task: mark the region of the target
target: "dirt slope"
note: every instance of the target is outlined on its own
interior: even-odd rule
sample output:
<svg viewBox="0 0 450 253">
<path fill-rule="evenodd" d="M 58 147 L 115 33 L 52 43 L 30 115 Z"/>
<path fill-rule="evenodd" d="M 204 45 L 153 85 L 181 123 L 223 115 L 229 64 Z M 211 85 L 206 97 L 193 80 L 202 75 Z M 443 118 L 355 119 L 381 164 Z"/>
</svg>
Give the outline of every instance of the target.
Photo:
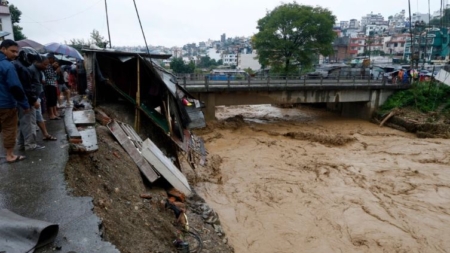
<svg viewBox="0 0 450 253">
<path fill-rule="evenodd" d="M 96 213 L 103 221 L 104 238 L 112 243 L 123 253 L 166 252 L 177 252 L 172 243 L 176 236 L 176 229 L 173 223 L 175 219 L 172 211 L 161 209 L 159 203 L 167 198 L 165 190 L 156 186 L 152 189 L 145 185 L 136 166 L 119 144 L 115 140 L 106 127 L 98 126 L 97 130 L 99 150 L 91 154 L 72 154 L 66 168 L 66 178 L 75 195 L 80 196 L 91 196 L 94 200 L 94 208 Z M 190 200 L 187 213 L 191 228 L 195 230 L 203 240 L 204 246 L 203 252 L 219 252 L 228 253 L 234 251 L 224 242 L 224 238 L 217 236 L 212 226 L 204 223 L 200 215 L 192 211 L 190 207 L 202 199 L 196 198 Z M 139 198 L 140 193 L 148 193 L 154 198 L 150 200 Z"/>
</svg>

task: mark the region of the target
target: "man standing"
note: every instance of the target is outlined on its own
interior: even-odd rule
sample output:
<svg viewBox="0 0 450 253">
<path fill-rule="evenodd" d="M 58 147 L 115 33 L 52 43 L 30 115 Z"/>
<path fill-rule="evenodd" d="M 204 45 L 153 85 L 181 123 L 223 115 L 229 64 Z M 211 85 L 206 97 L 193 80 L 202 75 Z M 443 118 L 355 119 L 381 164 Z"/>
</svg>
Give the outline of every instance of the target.
<svg viewBox="0 0 450 253">
<path fill-rule="evenodd" d="M 32 81 L 32 77 L 28 67 L 32 65 L 33 62 L 40 58 L 39 54 L 34 49 L 27 47 L 23 47 L 20 51 L 17 59 L 13 63 L 16 69 L 20 81 L 27 97 L 30 107 L 30 112 L 25 113 L 23 109 L 19 107 L 19 132 L 18 141 L 19 149 L 23 149 L 26 151 L 38 150 L 46 147 L 37 144 L 36 131 L 35 127 L 36 121 L 36 111 L 40 106 L 40 100 L 37 95 L 35 87 Z"/>
<path fill-rule="evenodd" d="M 48 53 L 47 57 L 49 61 L 49 65 L 47 67 L 44 71 L 45 78 L 46 82 L 44 88 L 44 90 L 47 102 L 48 114 L 50 120 L 59 120 L 59 115 L 57 111 L 57 103 L 58 99 L 57 90 L 57 73 L 54 68 L 55 67 L 59 65 L 56 61 L 55 57 L 52 53 Z"/>
<path fill-rule="evenodd" d="M 11 40 L 4 40 L 0 45 L 0 76 L 3 78 L 0 78 L 0 118 L 1 130 L 3 134 L 3 144 L 6 151 L 6 161 L 9 163 L 20 161 L 26 158 L 25 156 L 15 155 L 13 151 L 16 141 L 18 117 L 17 112 L 17 103 L 25 112 L 29 112 L 30 107 L 17 74 L 14 65 L 10 62 L 18 56 L 18 44 Z"/>
<path fill-rule="evenodd" d="M 41 71 L 45 70 L 49 64 L 47 57 L 41 55 L 41 58 L 34 62 L 29 68 L 32 82 L 35 87 L 36 91 L 36 95 L 42 100 L 43 96 L 43 74 Z M 45 141 L 54 141 L 58 139 L 48 133 L 45 122 L 42 115 L 42 107 L 39 107 L 36 111 L 36 120 L 37 124 L 42 132 L 44 142 Z"/>
</svg>

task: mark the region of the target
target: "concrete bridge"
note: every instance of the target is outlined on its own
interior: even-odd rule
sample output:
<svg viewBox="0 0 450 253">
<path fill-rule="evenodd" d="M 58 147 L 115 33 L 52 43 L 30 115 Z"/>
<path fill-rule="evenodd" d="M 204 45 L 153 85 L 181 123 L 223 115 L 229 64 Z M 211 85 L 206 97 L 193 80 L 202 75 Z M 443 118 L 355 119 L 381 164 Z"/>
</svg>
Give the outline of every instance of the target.
<svg viewBox="0 0 450 253">
<path fill-rule="evenodd" d="M 233 80 L 230 78 L 220 81 L 211 80 L 207 77 L 202 77 L 202 79 L 196 78 L 179 78 L 178 83 L 200 100 L 206 102 L 206 107 L 204 111 L 206 120 L 210 120 L 215 118 L 215 106 L 222 105 L 278 104 L 315 103 L 325 103 L 329 109 L 339 111 L 342 115 L 363 118 L 370 118 L 374 110 L 384 103 L 389 96 L 397 90 L 401 90 L 409 88 L 410 84 L 406 84 L 397 85 L 389 84 L 384 80 L 376 80 L 368 78 L 354 76 L 349 78 L 334 78 L 330 79 L 301 77 L 255 78 L 247 78 L 244 80 Z"/>
</svg>

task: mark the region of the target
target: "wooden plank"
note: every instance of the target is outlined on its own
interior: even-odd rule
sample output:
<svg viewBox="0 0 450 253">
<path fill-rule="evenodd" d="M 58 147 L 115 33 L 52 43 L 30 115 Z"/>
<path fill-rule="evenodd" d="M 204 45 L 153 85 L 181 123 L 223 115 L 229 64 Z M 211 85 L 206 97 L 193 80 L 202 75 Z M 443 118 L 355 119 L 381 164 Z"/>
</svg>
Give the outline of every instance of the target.
<svg viewBox="0 0 450 253">
<path fill-rule="evenodd" d="M 79 132 L 82 138 L 82 145 L 85 146 L 87 152 L 95 151 L 98 150 L 98 146 L 97 139 L 96 131 L 94 127 L 89 127 L 87 128 L 79 131 Z"/>
<path fill-rule="evenodd" d="M 80 126 L 91 126 L 95 125 L 95 112 L 92 110 L 84 110 L 80 111 L 74 111 L 73 114 L 73 120 L 75 125 Z"/>
<path fill-rule="evenodd" d="M 72 108 L 66 108 L 65 111 L 64 120 L 67 134 L 68 134 L 69 139 L 80 139 L 82 138 L 75 124 L 74 123 L 72 113 Z"/>
<path fill-rule="evenodd" d="M 147 161 L 152 164 L 155 169 L 175 188 L 182 192 L 187 196 L 191 195 L 191 189 L 188 182 L 186 178 L 177 167 L 173 164 L 171 160 L 165 156 L 162 152 L 150 139 L 146 139 L 143 143 L 142 154 Z"/>
<path fill-rule="evenodd" d="M 120 126 L 116 121 L 112 121 L 111 123 L 107 125 L 107 126 L 118 141 L 119 143 L 125 150 L 136 164 L 140 170 L 149 181 L 153 183 L 159 178 L 159 176 L 152 167 L 143 157 L 139 151 L 123 130 Z"/>
</svg>

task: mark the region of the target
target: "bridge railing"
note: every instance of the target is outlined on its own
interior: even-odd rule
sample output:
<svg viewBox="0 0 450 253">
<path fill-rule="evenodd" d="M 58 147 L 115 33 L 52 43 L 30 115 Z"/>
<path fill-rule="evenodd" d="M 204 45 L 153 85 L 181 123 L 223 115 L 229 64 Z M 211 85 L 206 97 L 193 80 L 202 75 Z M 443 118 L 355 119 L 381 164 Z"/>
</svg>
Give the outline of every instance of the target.
<svg viewBox="0 0 450 253">
<path fill-rule="evenodd" d="M 309 83 L 320 84 L 327 84 L 331 83 L 336 84 L 340 83 L 347 84 L 364 82 L 370 84 L 374 84 L 387 83 L 388 80 L 384 78 L 374 78 L 369 75 L 351 75 L 341 76 L 337 75 L 326 77 L 307 75 L 289 75 L 285 76 L 281 75 L 267 76 L 255 76 L 253 77 L 249 75 L 230 75 L 202 74 L 178 74 L 176 75 L 178 83 L 185 86 L 188 85 L 198 85 L 221 84 L 243 84 L 248 85 L 255 84 L 259 85 L 264 84 L 272 84 L 276 85 L 285 84 L 305 84 Z"/>
</svg>

